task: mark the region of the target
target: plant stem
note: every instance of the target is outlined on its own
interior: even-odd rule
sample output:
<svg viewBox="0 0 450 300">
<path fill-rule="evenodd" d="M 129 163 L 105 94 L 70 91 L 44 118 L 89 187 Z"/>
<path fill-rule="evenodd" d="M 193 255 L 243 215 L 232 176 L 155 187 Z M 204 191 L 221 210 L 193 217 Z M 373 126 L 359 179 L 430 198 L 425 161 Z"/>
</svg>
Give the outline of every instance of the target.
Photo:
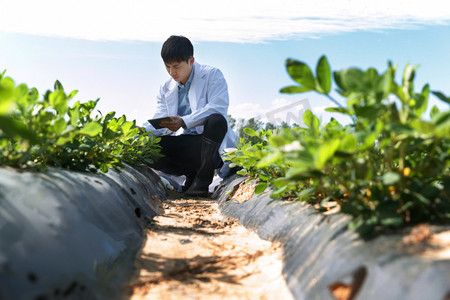
<svg viewBox="0 0 450 300">
<path fill-rule="evenodd" d="M 399 164 L 399 170 L 402 170 L 402 172 L 404 168 L 405 156 L 405 145 L 403 141 L 401 141 L 400 143 Z"/>
<path fill-rule="evenodd" d="M 344 108 L 344 106 L 343 106 L 335 99 L 328 94 L 324 95 L 331 101 L 336 104 L 339 108 Z M 355 123 L 356 125 L 356 120 L 355 116 L 351 115 L 348 116 L 352 119 L 354 125 Z"/>
<path fill-rule="evenodd" d="M 337 105 L 339 106 L 337 107 L 343 108 L 343 106 L 336 100 L 328 94 L 326 94 L 326 97 L 331 101 Z"/>
</svg>

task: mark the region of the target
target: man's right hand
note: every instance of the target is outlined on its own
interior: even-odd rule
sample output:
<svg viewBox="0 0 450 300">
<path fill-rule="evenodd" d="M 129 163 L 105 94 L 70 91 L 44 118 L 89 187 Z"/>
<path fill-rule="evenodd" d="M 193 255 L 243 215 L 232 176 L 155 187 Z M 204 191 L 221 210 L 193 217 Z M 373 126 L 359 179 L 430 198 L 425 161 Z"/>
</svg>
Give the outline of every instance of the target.
<svg viewBox="0 0 450 300">
<path fill-rule="evenodd" d="M 186 126 L 183 119 L 179 116 L 171 116 L 171 117 L 172 120 L 165 121 L 160 122 L 160 126 L 167 128 L 172 131 L 177 131 L 179 128 L 184 127 Z"/>
</svg>

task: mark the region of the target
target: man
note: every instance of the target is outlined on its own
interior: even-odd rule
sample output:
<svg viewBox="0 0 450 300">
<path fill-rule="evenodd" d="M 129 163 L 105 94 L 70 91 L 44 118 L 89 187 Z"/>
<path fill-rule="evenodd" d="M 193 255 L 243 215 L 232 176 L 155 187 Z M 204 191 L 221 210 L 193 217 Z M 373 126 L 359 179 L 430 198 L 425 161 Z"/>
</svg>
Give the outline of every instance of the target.
<svg viewBox="0 0 450 300">
<path fill-rule="evenodd" d="M 235 147 L 236 136 L 229 126 L 227 119 L 227 113 L 229 101 L 227 84 L 220 70 L 216 68 L 199 64 L 195 62 L 192 43 L 184 36 L 171 36 L 162 46 L 161 55 L 167 71 L 171 78 L 161 86 L 157 99 L 157 111 L 153 118 L 158 118 L 170 116 L 170 120 L 160 121 L 160 129 L 155 129 L 148 121 L 143 125 L 147 131 L 153 131 L 153 135 L 161 136 L 161 153 L 165 155 L 157 162 L 152 167 L 165 173 L 175 175 L 185 175 L 186 179 L 183 190 L 187 196 L 206 196 L 214 175 L 214 171 L 221 168 L 223 178 L 226 172 L 220 153 L 227 147 Z"/>
</svg>

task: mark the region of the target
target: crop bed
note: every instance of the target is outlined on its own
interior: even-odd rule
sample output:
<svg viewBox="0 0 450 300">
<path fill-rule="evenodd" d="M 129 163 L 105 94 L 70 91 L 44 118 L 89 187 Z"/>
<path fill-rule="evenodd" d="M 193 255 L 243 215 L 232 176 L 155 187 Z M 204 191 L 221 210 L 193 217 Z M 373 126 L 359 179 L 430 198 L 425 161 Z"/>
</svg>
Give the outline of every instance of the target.
<svg viewBox="0 0 450 300">
<path fill-rule="evenodd" d="M 243 182 L 247 178 L 237 176 L 225 182 L 215 195 L 222 213 L 225 217 L 234 218 L 250 230 L 254 231 L 264 239 L 281 244 L 283 251 L 283 275 L 295 299 L 429 299 L 444 300 L 450 297 L 449 281 L 450 275 L 450 226 L 436 226 L 424 224 L 395 231 L 367 241 L 360 238 L 357 232 L 348 229 L 348 224 L 351 220 L 350 216 L 342 214 L 325 215 L 317 211 L 313 206 L 300 202 L 284 201 L 271 198 L 269 191 L 258 195 L 252 195 L 245 186 L 257 186 L 255 181 Z M 237 199 L 235 195 L 247 189 L 246 197 Z"/>
<path fill-rule="evenodd" d="M 165 196 L 165 191 L 158 176 L 147 168 L 133 168 L 127 167 L 120 172 L 110 170 L 107 174 L 97 175 L 50 168 L 46 173 L 25 172 L 21 173 L 11 169 L 0 168 L 0 298 L 13 300 L 44 299 L 121 299 L 121 290 L 131 273 L 135 256 L 142 244 L 143 228 L 152 217 L 163 212 L 161 201 Z"/>
</svg>

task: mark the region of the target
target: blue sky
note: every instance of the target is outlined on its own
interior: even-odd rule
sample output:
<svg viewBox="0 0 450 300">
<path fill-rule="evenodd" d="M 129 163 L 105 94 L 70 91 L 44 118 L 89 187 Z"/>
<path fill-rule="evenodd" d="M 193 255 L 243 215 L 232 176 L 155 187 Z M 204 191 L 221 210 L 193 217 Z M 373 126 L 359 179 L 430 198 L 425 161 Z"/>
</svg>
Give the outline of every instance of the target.
<svg viewBox="0 0 450 300">
<path fill-rule="evenodd" d="M 376 2 L 344 0 L 334 1 L 317 1 L 312 5 L 305 1 L 277 1 L 276 8 L 273 1 L 230 1 L 219 9 L 207 1 L 191 1 L 188 7 L 180 1 L 164 1 L 89 1 L 31 1 L 17 0 L 2 4 L 0 15 L 0 70 L 7 69 L 7 75 L 12 77 L 15 81 L 37 87 L 41 94 L 53 86 L 54 80 L 59 79 L 67 91 L 79 90 L 76 100 L 85 101 L 100 98 L 98 109 L 104 113 L 115 111 L 140 124 L 153 115 L 159 85 L 168 78 L 159 54 L 162 43 L 170 34 L 184 34 L 194 43 L 196 61 L 219 67 L 227 79 L 230 95 L 230 113 L 236 118 L 264 117 L 267 112 L 300 100 L 307 99 L 313 111 L 327 121 L 331 115 L 322 111 L 333 104 L 326 99 L 313 93 L 290 95 L 280 94 L 278 89 L 293 83 L 285 71 L 284 62 L 289 57 L 306 62 L 313 68 L 321 55 L 326 55 L 333 70 L 356 66 L 364 69 L 371 66 L 383 72 L 389 59 L 398 64 L 398 76 L 407 63 L 420 66 L 416 78 L 416 91 L 428 82 L 432 88 L 450 95 L 450 13 L 437 1 L 389 1 L 381 0 Z M 447 105 L 432 96 L 430 106 L 435 104 L 442 109 L 449 109 Z M 338 115 L 332 115 L 343 122 L 347 121 Z M 174 9 L 178 5 L 183 9 Z"/>
</svg>

